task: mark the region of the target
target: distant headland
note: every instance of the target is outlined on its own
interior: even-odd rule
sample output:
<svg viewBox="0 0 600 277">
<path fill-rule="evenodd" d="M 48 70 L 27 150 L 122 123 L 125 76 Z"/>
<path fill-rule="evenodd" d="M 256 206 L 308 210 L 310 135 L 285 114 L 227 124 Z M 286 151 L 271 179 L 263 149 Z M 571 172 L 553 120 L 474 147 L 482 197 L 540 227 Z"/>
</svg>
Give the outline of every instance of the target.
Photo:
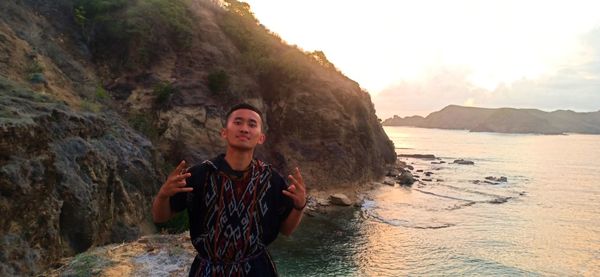
<svg viewBox="0 0 600 277">
<path fill-rule="evenodd" d="M 579 113 L 569 110 L 558 110 L 549 112 L 533 109 L 499 108 L 494 109 L 490 108 L 469 107 L 450 105 L 441 110 L 430 114 L 426 117 L 418 116 L 401 117 L 397 116 L 383 120 L 382 125 L 387 126 L 409 126 L 427 128 L 454 129 L 461 129 L 476 132 L 519 133 L 552 134 L 577 133 L 588 134 L 600 134 L 600 111 Z"/>
</svg>

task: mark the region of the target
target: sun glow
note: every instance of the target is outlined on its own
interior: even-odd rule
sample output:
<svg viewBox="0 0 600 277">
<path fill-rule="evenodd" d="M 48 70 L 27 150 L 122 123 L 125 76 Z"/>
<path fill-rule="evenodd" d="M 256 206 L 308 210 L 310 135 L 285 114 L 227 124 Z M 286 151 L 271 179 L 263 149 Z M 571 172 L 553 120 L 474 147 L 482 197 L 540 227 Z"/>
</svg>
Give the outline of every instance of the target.
<svg viewBox="0 0 600 277">
<path fill-rule="evenodd" d="M 468 71 L 468 80 L 476 86 L 491 90 L 503 83 L 508 84 L 521 78 L 532 78 L 558 70 L 569 60 L 577 57 L 582 51 L 577 41 L 580 35 L 599 23 L 597 12 L 600 8 L 600 2 L 594 1 L 422 1 L 353 1 L 331 0 L 326 1 L 248 0 L 258 20 L 289 43 L 297 45 L 306 51 L 323 50 L 327 56 L 343 73 L 360 83 L 362 87 L 374 94 L 403 80 L 418 79 L 432 70 L 442 67 L 458 67 Z"/>
</svg>

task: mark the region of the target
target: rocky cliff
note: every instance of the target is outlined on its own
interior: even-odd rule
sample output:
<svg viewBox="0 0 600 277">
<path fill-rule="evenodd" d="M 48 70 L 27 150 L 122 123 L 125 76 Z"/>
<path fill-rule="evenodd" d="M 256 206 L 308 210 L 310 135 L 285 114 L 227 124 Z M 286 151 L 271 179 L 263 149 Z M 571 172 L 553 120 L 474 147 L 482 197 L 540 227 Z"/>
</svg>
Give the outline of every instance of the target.
<svg viewBox="0 0 600 277">
<path fill-rule="evenodd" d="M 600 112 L 578 113 L 571 111 L 560 110 L 551 112 L 546 112 L 534 109 L 519 109 L 509 108 L 491 109 L 450 105 L 439 111 L 432 113 L 425 118 L 418 116 L 402 118 L 397 116 L 387 119 L 381 123 L 385 126 L 410 126 L 428 128 L 455 129 L 463 129 L 478 132 L 519 133 L 552 134 L 573 133 L 596 134 L 600 134 Z"/>
<path fill-rule="evenodd" d="M 395 161 L 393 146 L 378 122 L 369 96 L 358 84 L 344 76 L 328 61 L 322 52 L 306 52 L 289 45 L 260 25 L 246 4 L 235 1 L 170 1 L 70 0 L 48 1 L 23 0 L 0 2 L 0 212 L 0 275 L 31 274 L 46 268 L 61 257 L 78 253 L 92 246 L 135 239 L 141 234 L 155 232 L 149 213 L 150 203 L 171 165 L 182 159 L 194 163 L 209 158 L 225 150 L 219 135 L 223 115 L 229 106 L 242 101 L 253 103 L 264 110 L 268 142 L 258 150 L 257 156 L 273 163 L 284 174 L 295 166 L 301 166 L 309 187 L 351 186 L 383 176 L 385 164 Z"/>
<path fill-rule="evenodd" d="M 160 174 L 155 161 L 156 153 L 148 140 L 131 129 L 114 113 L 95 113 L 77 112 L 65 104 L 31 91 L 13 86 L 9 81 L 0 77 L 0 138 L 0 209 L 2 213 L 0 235 L 0 274 L 6 276 L 28 272 L 36 272 L 58 257 L 75 254 L 92 246 L 112 241 L 122 241 L 131 240 L 154 229 L 149 218 L 149 211 L 142 207 L 149 207 L 151 199 L 159 185 Z"/>
</svg>

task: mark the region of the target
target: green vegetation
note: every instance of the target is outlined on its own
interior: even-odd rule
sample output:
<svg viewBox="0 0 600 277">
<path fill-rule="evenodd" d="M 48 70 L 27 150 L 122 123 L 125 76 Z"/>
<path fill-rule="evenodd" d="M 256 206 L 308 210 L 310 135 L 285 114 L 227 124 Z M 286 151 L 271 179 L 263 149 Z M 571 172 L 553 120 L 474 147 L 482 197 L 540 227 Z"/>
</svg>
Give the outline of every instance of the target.
<svg viewBox="0 0 600 277">
<path fill-rule="evenodd" d="M 26 70 L 27 78 L 31 83 L 36 84 L 43 84 L 47 82 L 43 73 L 44 69 L 43 67 L 36 58 L 33 58 L 29 64 Z"/>
<path fill-rule="evenodd" d="M 171 83 L 167 82 L 160 82 L 154 86 L 153 92 L 155 96 L 156 97 L 154 102 L 155 106 L 156 107 L 160 109 L 163 108 L 167 107 L 171 96 L 176 92 L 176 90 Z"/>
<path fill-rule="evenodd" d="M 210 73 L 208 76 L 208 86 L 211 91 L 212 92 L 216 94 L 219 93 L 226 91 L 229 87 L 229 76 L 224 70 L 220 70 Z"/>
<path fill-rule="evenodd" d="M 106 62 L 115 69 L 121 69 L 149 65 L 165 51 L 170 49 L 179 50 L 189 47 L 192 37 L 193 15 L 187 8 L 187 0 L 151 0 L 137 1 L 115 0 L 73 0 L 73 15 L 75 21 L 81 29 L 82 34 L 90 47 L 97 61 Z"/>
<path fill-rule="evenodd" d="M 157 129 L 154 125 L 154 115 L 150 114 L 140 113 L 133 113 L 128 116 L 128 121 L 130 126 L 147 137 L 152 141 L 156 141 L 159 137 L 159 133 Z"/>
<path fill-rule="evenodd" d="M 319 50 L 315 50 L 317 51 L 309 52 L 308 51 L 307 55 L 311 56 L 322 66 L 326 68 L 331 69 L 337 70 L 334 64 L 329 61 L 325 55 L 325 53 Z"/>
<path fill-rule="evenodd" d="M 83 112 L 84 111 L 95 113 L 99 113 L 102 109 L 102 105 L 98 103 L 86 100 L 81 100 L 80 104 L 80 108 Z"/>
<path fill-rule="evenodd" d="M 100 85 L 99 84 L 96 88 L 95 95 L 96 99 L 100 101 L 103 101 L 108 99 L 109 97 L 109 95 L 107 91 Z"/>
<path fill-rule="evenodd" d="M 224 32 L 231 40 L 241 53 L 241 65 L 256 78 L 261 87 L 265 98 L 279 97 L 291 88 L 305 84 L 309 78 L 311 70 L 309 66 L 312 62 L 328 70 L 338 71 L 335 67 L 326 57 L 322 51 L 304 52 L 296 47 L 289 46 L 277 35 L 271 32 L 259 23 L 252 12 L 248 4 L 234 0 L 225 0 L 227 10 L 221 18 L 219 24 Z"/>
<path fill-rule="evenodd" d="M 46 80 L 44 75 L 42 74 L 44 73 L 32 73 L 28 75 L 28 79 L 31 83 L 36 84 L 42 84 L 46 83 Z"/>
<path fill-rule="evenodd" d="M 28 88 L 24 87 L 19 84 L 17 84 L 10 80 L 0 76 L 0 96 L 10 96 L 22 98 L 30 100 L 36 102 L 43 102 L 56 103 L 57 101 L 53 96 L 37 93 Z"/>
</svg>

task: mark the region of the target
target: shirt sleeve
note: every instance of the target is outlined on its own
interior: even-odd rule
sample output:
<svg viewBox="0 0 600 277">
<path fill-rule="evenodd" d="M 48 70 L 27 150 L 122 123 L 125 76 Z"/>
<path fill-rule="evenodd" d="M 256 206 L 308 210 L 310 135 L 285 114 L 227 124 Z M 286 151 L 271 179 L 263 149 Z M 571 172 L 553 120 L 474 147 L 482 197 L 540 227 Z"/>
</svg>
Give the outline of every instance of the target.
<svg viewBox="0 0 600 277">
<path fill-rule="evenodd" d="M 187 199 L 189 192 L 179 192 L 174 195 L 169 199 L 171 210 L 175 213 L 181 212 L 186 209 L 187 205 Z M 186 179 L 186 187 L 197 187 L 199 179 L 200 173 L 200 166 L 198 165 L 193 167 L 188 170 L 192 175 Z"/>
</svg>

